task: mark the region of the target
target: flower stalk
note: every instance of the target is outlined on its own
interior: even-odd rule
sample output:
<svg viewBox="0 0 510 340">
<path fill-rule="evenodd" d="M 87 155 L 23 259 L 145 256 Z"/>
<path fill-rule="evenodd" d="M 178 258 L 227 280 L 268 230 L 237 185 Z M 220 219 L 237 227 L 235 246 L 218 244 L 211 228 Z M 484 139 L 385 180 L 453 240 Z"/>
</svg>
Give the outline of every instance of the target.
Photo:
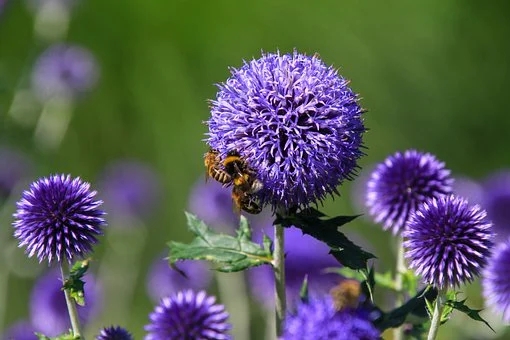
<svg viewBox="0 0 510 340">
<path fill-rule="evenodd" d="M 436 338 L 440 324 L 441 324 L 441 318 L 444 307 L 445 306 L 446 292 L 444 289 L 438 290 L 438 295 L 435 302 L 434 306 L 434 310 L 432 318 L 431 324 L 427 338 L 427 340 L 433 340 Z"/>
<path fill-rule="evenodd" d="M 286 303 L 285 280 L 285 265 L 284 242 L 284 227 L 279 224 L 275 224 L 273 264 L 275 279 L 275 300 L 276 322 L 276 329 L 277 337 L 279 337 L 283 334 L 284 326 L 284 322 L 286 311 Z"/>
<path fill-rule="evenodd" d="M 405 262 L 403 242 L 402 236 L 398 236 L 397 246 L 398 250 L 397 252 L 396 269 L 394 281 L 396 294 L 395 304 L 395 308 L 399 307 L 403 304 L 404 300 L 403 283 L 403 276 L 406 270 L 407 270 Z M 399 327 L 393 329 L 393 340 L 401 340 L 403 337 L 403 327 Z"/>
<path fill-rule="evenodd" d="M 70 318 L 73 335 L 74 338 L 79 339 L 84 339 L 81 334 L 79 318 L 77 310 L 76 305 L 67 289 L 63 289 L 65 297 L 66 303 Z M 60 270 L 63 284 L 67 278 L 67 273 L 68 269 L 63 267 L 68 267 L 64 262 L 60 262 Z"/>
</svg>

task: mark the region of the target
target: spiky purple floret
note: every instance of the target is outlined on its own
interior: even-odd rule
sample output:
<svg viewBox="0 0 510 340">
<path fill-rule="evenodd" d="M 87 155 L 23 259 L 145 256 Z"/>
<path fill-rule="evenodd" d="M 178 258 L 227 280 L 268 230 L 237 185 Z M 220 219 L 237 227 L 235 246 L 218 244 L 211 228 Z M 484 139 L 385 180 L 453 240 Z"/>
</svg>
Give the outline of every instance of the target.
<svg viewBox="0 0 510 340">
<path fill-rule="evenodd" d="M 90 190 L 90 184 L 82 181 L 79 177 L 73 178 L 69 175 L 52 175 L 52 176 L 40 179 L 31 184 L 30 189 L 23 192 L 22 197 L 17 203 L 17 210 L 14 215 L 15 219 L 13 226 L 15 230 L 14 235 L 19 241 L 19 247 L 26 246 L 26 252 L 29 257 L 36 255 L 40 263 L 44 260 L 60 262 L 66 260 L 70 262 L 76 257 L 82 257 L 91 252 L 93 244 L 97 242 L 97 236 L 102 234 L 102 229 L 105 224 L 104 213 L 99 208 L 103 201 L 93 199 L 97 192 Z"/>
<path fill-rule="evenodd" d="M 162 299 L 160 303 L 149 316 L 150 320 L 150 324 L 146 325 L 145 329 L 148 333 L 144 340 L 187 339 L 219 340 L 232 339 L 228 333 L 232 326 L 228 322 L 229 315 L 225 310 L 223 305 L 215 304 L 215 297 L 207 295 L 205 291 L 201 291 L 197 293 L 191 290 L 187 290 Z"/>
<path fill-rule="evenodd" d="M 101 329 L 100 333 L 97 335 L 96 340 L 133 340 L 133 336 L 125 329 L 119 326 L 112 326 Z"/>
<path fill-rule="evenodd" d="M 354 177 L 358 158 L 362 157 L 362 136 L 365 130 L 361 116 L 363 111 L 358 103 L 358 96 L 348 86 L 348 81 L 341 77 L 333 67 L 328 67 L 316 56 L 307 56 L 297 52 L 282 55 L 278 52 L 265 54 L 259 59 L 246 62 L 240 69 L 231 69 L 232 76 L 224 83 L 220 84 L 216 100 L 211 101 L 211 117 L 207 123 L 209 127 L 207 142 L 214 149 L 218 150 L 222 159 L 229 151 L 237 150 L 248 162 L 264 185 L 264 189 L 259 193 L 262 201 L 276 207 L 306 206 L 318 200 L 322 200 L 329 194 L 337 193 L 336 187 L 344 180 Z"/>
<path fill-rule="evenodd" d="M 366 203 L 370 210 L 370 214 L 374 217 L 376 223 L 382 223 L 384 230 L 391 229 L 394 235 L 402 232 L 411 214 L 424 202 L 428 199 L 452 193 L 453 180 L 450 176 L 450 170 L 446 169 L 444 163 L 437 160 L 435 156 L 429 153 L 422 153 L 415 150 L 408 150 L 403 153 L 398 152 L 385 159 L 373 172 L 367 184 L 367 194 Z"/>
<path fill-rule="evenodd" d="M 497 245 L 493 255 L 489 260 L 487 267 L 484 269 L 482 282 L 483 292 L 487 305 L 503 316 L 502 317 L 505 322 L 510 322 L 510 238 L 504 242 Z"/>
<path fill-rule="evenodd" d="M 320 298 L 311 298 L 308 303 L 301 303 L 297 306 L 297 310 L 286 317 L 284 333 L 282 339 L 285 340 L 308 339 L 321 340 L 349 340 L 353 339 L 368 340 L 373 340 L 380 339 L 380 333 L 370 321 L 368 313 L 361 309 L 348 309 L 336 311 L 330 295 Z"/>
<path fill-rule="evenodd" d="M 492 224 L 486 218 L 487 213 L 477 205 L 469 205 L 467 201 L 453 195 L 449 195 L 427 201 L 411 216 L 407 228 L 403 233 L 405 252 L 405 257 L 410 261 L 409 266 L 428 283 L 438 288 L 458 287 L 462 283 L 471 281 L 480 274 L 481 269 L 485 266 L 490 255 L 493 242 Z"/>
</svg>

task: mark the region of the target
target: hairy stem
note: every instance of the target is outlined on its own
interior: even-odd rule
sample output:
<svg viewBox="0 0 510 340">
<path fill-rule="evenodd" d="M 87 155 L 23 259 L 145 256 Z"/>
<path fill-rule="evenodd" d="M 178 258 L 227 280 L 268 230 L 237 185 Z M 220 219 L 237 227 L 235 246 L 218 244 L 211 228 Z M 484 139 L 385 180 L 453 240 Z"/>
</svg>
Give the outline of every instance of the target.
<svg viewBox="0 0 510 340">
<path fill-rule="evenodd" d="M 69 291 L 66 289 L 64 289 L 64 293 L 67 306 L 71 323 L 72 330 L 74 338 L 84 339 L 81 334 L 80 327 L 79 317 L 77 311 L 76 305 L 70 295 Z M 67 277 L 66 277 L 68 269 L 66 264 L 63 262 L 60 263 L 60 268 L 62 280 L 63 284 L 66 281 Z"/>
<path fill-rule="evenodd" d="M 275 297 L 276 319 L 276 329 L 277 337 L 282 336 L 284 325 L 284 320 L 286 312 L 286 303 L 285 280 L 285 265 L 284 242 L 284 227 L 277 224 L 275 226 L 273 263 L 275 278 Z"/>
<path fill-rule="evenodd" d="M 436 338 L 441 321 L 441 317 L 444 306 L 446 296 L 445 295 L 445 291 L 440 289 L 437 296 L 436 300 L 434 304 L 434 310 L 432 318 L 431 324 L 427 338 L 427 340 L 433 340 Z"/>
<path fill-rule="evenodd" d="M 403 282 L 403 275 L 407 269 L 406 267 L 404 255 L 403 238 L 399 235 L 398 240 L 397 249 L 398 247 L 396 266 L 396 270 L 394 280 L 395 288 L 396 292 L 395 307 L 396 308 L 400 307 L 404 301 Z M 403 339 L 403 327 L 399 327 L 393 330 L 393 340 L 399 340 Z"/>
</svg>

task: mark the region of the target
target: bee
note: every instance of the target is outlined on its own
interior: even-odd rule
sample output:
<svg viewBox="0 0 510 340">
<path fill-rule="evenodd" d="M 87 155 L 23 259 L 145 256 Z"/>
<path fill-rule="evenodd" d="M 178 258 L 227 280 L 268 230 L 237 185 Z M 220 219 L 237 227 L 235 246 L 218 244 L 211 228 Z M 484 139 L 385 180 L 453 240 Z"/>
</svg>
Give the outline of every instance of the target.
<svg viewBox="0 0 510 340">
<path fill-rule="evenodd" d="M 341 283 L 334 287 L 330 291 L 330 295 L 332 296 L 334 305 L 337 311 L 349 308 L 357 308 L 362 291 L 360 282 L 356 280 L 352 279 L 344 279 Z"/>
<path fill-rule="evenodd" d="M 232 181 L 232 176 L 228 172 L 221 168 L 221 163 L 219 157 L 218 150 L 211 149 L 204 155 L 204 162 L 206 169 L 206 182 L 209 176 L 210 177 L 221 183 L 225 185 L 230 185 Z"/>
<path fill-rule="evenodd" d="M 262 182 L 255 178 L 256 173 L 250 168 L 245 160 L 241 158 L 241 157 L 237 151 L 230 151 L 227 156 L 223 162 L 223 166 L 227 174 L 231 176 L 233 185 L 238 188 L 242 191 L 248 194 L 253 194 L 261 190 L 263 186 Z"/>
<path fill-rule="evenodd" d="M 262 210 L 261 206 L 257 202 L 253 195 L 247 192 L 242 190 L 240 187 L 234 186 L 232 193 L 232 198 L 236 212 L 244 211 L 251 214 L 259 214 Z"/>
</svg>

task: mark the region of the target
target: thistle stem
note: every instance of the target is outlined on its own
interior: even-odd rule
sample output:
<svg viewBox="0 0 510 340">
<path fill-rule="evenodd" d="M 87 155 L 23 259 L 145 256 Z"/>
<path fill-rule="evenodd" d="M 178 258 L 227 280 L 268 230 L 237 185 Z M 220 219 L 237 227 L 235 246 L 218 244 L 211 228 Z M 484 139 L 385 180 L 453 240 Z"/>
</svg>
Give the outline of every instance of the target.
<svg viewBox="0 0 510 340">
<path fill-rule="evenodd" d="M 441 317 L 444 307 L 444 306 L 446 295 L 444 290 L 440 289 L 437 296 L 434 306 L 434 310 L 432 318 L 431 324 L 427 338 L 427 340 L 433 340 L 436 338 L 441 321 Z"/>
<path fill-rule="evenodd" d="M 284 327 L 284 320 L 286 312 L 286 303 L 285 280 L 285 265 L 284 242 L 284 226 L 277 224 L 275 226 L 273 263 L 275 278 L 275 298 L 276 320 L 276 329 L 277 337 L 282 336 Z"/>
<path fill-rule="evenodd" d="M 74 338 L 84 339 L 81 334 L 80 328 L 79 317 L 77 311 L 76 305 L 70 295 L 69 291 L 67 289 L 63 289 L 67 306 L 71 323 L 72 330 Z M 65 282 L 68 269 L 66 264 L 63 262 L 60 263 L 60 268 L 62 280 L 63 284 Z"/>
<path fill-rule="evenodd" d="M 406 267 L 404 253 L 403 240 L 402 236 L 398 236 L 398 241 L 397 248 L 398 248 L 396 264 L 396 270 L 394 279 L 394 283 L 396 292 L 395 307 L 396 308 L 400 307 L 404 302 L 403 283 L 403 275 L 407 269 Z M 393 329 L 393 340 L 401 340 L 403 337 L 403 331 L 402 327 L 398 327 Z"/>
</svg>

